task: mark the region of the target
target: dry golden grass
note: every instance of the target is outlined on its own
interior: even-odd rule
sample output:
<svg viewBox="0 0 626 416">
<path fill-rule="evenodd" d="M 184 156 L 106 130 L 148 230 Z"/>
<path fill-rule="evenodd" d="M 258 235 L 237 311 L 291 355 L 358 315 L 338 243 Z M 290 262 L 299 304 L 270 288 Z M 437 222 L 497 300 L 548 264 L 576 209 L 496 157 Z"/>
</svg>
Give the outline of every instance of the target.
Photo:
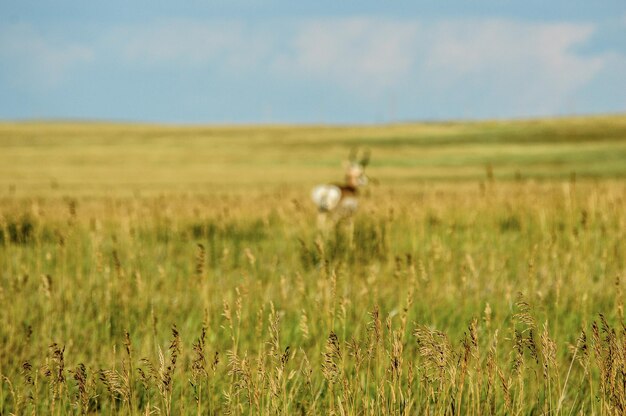
<svg viewBox="0 0 626 416">
<path fill-rule="evenodd" d="M 350 415 L 407 414 L 467 415 L 502 414 L 577 414 L 622 415 L 626 404 L 626 335 L 623 286 L 626 278 L 626 186 L 623 167 L 611 159 L 603 167 L 594 159 L 605 154 L 621 155 L 624 149 L 623 118 L 511 124 L 437 125 L 354 128 L 177 129 L 140 126 L 4 125 L 0 135 L 2 170 L 0 204 L 0 414 L 327 414 Z M 373 147 L 372 175 L 381 179 L 362 196 L 360 212 L 350 221 L 323 233 L 315 228 L 315 212 L 308 200 L 308 187 L 326 174 L 341 173 L 338 161 L 359 139 Z M 545 153 L 526 141 L 562 158 L 561 165 L 548 169 L 540 159 Z M 497 155 L 514 154 L 509 164 L 498 164 Z M 203 173 L 203 157 L 209 172 L 223 172 L 214 176 Z M 447 137 L 454 145 L 436 142 Z"/>
</svg>

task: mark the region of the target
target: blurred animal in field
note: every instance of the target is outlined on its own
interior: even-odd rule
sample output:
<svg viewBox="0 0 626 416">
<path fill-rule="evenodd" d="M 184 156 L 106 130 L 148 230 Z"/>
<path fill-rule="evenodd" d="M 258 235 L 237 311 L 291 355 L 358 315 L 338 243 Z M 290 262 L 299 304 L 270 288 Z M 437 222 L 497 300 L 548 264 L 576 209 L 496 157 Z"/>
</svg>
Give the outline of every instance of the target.
<svg viewBox="0 0 626 416">
<path fill-rule="evenodd" d="M 327 184 L 319 185 L 313 188 L 311 195 L 312 199 L 318 210 L 318 226 L 323 227 L 329 218 L 334 222 L 351 217 L 356 212 L 358 205 L 359 189 L 368 184 L 369 180 L 365 172 L 370 160 L 370 152 L 365 150 L 359 160 L 357 151 L 353 150 L 350 154 L 345 173 L 345 179 L 343 183 Z"/>
</svg>

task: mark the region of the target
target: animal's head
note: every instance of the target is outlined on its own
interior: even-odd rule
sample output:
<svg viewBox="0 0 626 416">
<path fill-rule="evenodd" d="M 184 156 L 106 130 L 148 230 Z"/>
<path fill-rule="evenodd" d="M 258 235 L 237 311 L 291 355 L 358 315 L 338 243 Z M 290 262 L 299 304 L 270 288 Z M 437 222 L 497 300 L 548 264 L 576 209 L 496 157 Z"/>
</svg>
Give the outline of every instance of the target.
<svg viewBox="0 0 626 416">
<path fill-rule="evenodd" d="M 362 153 L 361 159 L 358 159 L 358 150 L 354 149 L 350 152 L 348 164 L 346 168 L 346 183 L 351 186 L 358 187 L 367 185 L 368 181 L 368 177 L 365 173 L 365 169 L 369 163 L 370 157 L 370 151 L 366 150 Z"/>
</svg>

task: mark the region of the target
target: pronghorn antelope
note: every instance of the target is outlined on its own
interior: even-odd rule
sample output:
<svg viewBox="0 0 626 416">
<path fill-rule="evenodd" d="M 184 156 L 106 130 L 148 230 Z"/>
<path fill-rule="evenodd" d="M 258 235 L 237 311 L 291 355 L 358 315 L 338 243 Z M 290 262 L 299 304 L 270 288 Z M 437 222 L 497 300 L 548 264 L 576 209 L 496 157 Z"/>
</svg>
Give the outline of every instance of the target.
<svg viewBox="0 0 626 416">
<path fill-rule="evenodd" d="M 365 174 L 365 169 L 369 162 L 370 152 L 366 150 L 363 154 L 361 159 L 357 161 L 357 153 L 353 150 L 350 154 L 348 164 L 346 168 L 345 181 L 343 184 L 330 184 L 318 185 L 312 190 L 311 197 L 318 209 L 318 225 L 323 226 L 328 216 L 337 221 L 349 217 L 355 212 L 358 206 L 358 191 L 360 187 L 365 186 L 368 182 L 368 178 Z"/>
</svg>

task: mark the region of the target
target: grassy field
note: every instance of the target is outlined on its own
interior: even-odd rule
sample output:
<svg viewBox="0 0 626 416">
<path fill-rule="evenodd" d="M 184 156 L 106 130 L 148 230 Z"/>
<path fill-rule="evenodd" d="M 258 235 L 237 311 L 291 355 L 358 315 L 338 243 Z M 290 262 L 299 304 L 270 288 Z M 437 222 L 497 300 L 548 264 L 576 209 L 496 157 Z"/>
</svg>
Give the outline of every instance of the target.
<svg viewBox="0 0 626 416">
<path fill-rule="evenodd" d="M 440 123 L 352 127 L 185 127 L 101 124 L 0 123 L 0 414 L 325 414 L 348 415 L 417 414 L 448 415 L 523 414 L 577 414 L 622 415 L 626 409 L 626 335 L 623 286 L 626 282 L 626 116 L 506 122 Z M 342 180 L 342 161 L 355 145 L 373 151 L 369 174 L 377 180 L 364 191 L 356 217 L 324 232 L 316 229 L 316 213 L 308 195 L 313 184 Z"/>
</svg>

